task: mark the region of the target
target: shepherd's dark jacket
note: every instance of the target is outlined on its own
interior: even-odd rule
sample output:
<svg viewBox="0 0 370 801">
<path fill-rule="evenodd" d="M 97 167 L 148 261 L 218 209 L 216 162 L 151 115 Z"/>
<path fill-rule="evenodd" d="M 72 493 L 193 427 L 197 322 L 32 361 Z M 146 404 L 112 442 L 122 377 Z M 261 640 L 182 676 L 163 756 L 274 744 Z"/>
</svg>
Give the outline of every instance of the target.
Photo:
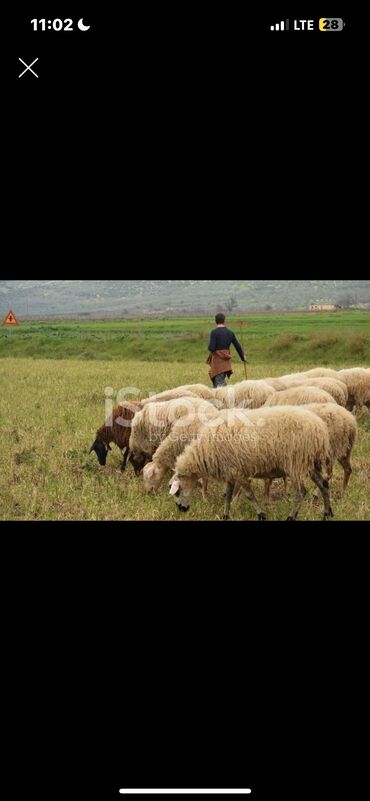
<svg viewBox="0 0 370 801">
<path fill-rule="evenodd" d="M 242 361 L 244 361 L 244 354 L 241 346 L 233 332 L 225 326 L 226 327 L 217 327 L 211 332 L 208 350 L 212 353 L 219 350 L 228 350 L 231 344 L 233 344 L 237 351 Z"/>
</svg>

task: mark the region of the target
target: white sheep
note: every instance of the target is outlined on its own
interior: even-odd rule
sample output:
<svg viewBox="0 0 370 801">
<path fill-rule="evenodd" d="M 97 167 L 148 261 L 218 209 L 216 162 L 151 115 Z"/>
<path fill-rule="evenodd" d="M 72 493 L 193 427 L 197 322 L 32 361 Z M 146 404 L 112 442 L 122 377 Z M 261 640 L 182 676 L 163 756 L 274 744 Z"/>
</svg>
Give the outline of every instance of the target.
<svg viewBox="0 0 370 801">
<path fill-rule="evenodd" d="M 348 390 L 345 383 L 336 378 L 320 377 L 314 378 L 313 376 L 305 379 L 298 379 L 290 384 L 289 388 L 302 386 L 303 387 L 312 386 L 326 391 L 334 398 L 335 402 L 344 407 L 345 407 L 348 401 Z"/>
<path fill-rule="evenodd" d="M 141 402 L 143 406 L 147 405 L 151 403 L 164 402 L 175 399 L 185 397 L 198 397 L 196 394 L 188 390 L 185 390 L 181 388 L 174 388 L 157 393 L 142 400 Z"/>
<path fill-rule="evenodd" d="M 356 420 L 350 412 L 337 404 L 330 403 L 319 404 L 313 403 L 302 407 L 319 416 L 327 426 L 330 444 L 330 459 L 326 466 L 327 477 L 331 480 L 333 469 L 333 464 L 337 460 L 344 470 L 343 488 L 344 493 L 352 472 L 350 457 L 356 440 L 358 430 Z M 265 483 L 265 494 L 266 502 L 269 502 L 271 484 L 273 479 L 268 479 Z"/>
<path fill-rule="evenodd" d="M 202 384 L 199 383 L 195 384 L 191 384 L 182 386 L 177 389 L 189 391 L 194 394 L 206 400 L 213 398 L 214 394 L 214 389 Z"/>
<path fill-rule="evenodd" d="M 362 368 L 352 368 L 338 371 L 338 377 L 346 384 L 349 395 L 347 406 L 348 410 L 360 409 L 365 405 L 370 410 L 370 377 L 368 369 Z"/>
<path fill-rule="evenodd" d="M 274 392 L 273 388 L 262 380 L 246 380 L 235 384 L 218 388 L 213 391 L 213 396 L 214 400 L 212 401 L 217 408 L 234 408 L 236 407 L 253 409 L 262 407 L 269 396 Z"/>
<path fill-rule="evenodd" d="M 324 390 L 314 387 L 301 385 L 279 392 L 273 393 L 265 402 L 264 407 L 276 407 L 285 405 L 296 406 L 305 405 L 309 403 L 333 403 L 334 397 Z"/>
<path fill-rule="evenodd" d="M 303 372 L 308 377 L 319 377 L 338 378 L 338 371 L 331 368 L 314 368 Z"/>
<path fill-rule="evenodd" d="M 171 482 L 170 494 L 174 496 L 180 511 L 189 510 L 191 494 L 199 479 L 211 477 L 227 483 L 225 518 L 227 518 L 235 485 L 240 485 L 254 505 L 260 520 L 267 518 L 260 507 L 251 487 L 251 478 L 273 478 L 289 476 L 293 484 L 296 496 L 290 520 L 296 518 L 306 491 L 304 482 L 308 475 L 319 488 L 324 502 L 324 519 L 333 515 L 331 508 L 328 483 L 321 474 L 322 467 L 330 457 L 330 445 L 327 428 L 319 417 L 306 409 L 291 407 L 262 408 L 243 416 L 238 408 L 228 412 L 228 418 L 215 425 L 211 423 L 203 426 L 197 438 L 190 443 L 176 461 L 175 474 Z"/>
<path fill-rule="evenodd" d="M 186 446 L 197 437 L 203 425 L 207 424 L 210 419 L 220 419 L 221 412 L 209 404 L 207 408 L 200 410 L 206 412 L 207 421 L 204 414 L 199 415 L 197 414 L 189 418 L 182 418 L 178 421 L 174 423 L 169 434 L 160 444 L 152 457 L 152 461 L 145 465 L 143 471 L 144 486 L 147 492 L 156 492 L 161 484 L 167 472 L 174 469 L 177 457 L 182 453 Z M 205 500 L 207 486 L 207 482 L 203 480 L 201 485 L 203 497 Z"/>
<path fill-rule="evenodd" d="M 287 388 L 288 388 L 286 382 L 284 382 L 281 378 L 275 377 L 269 377 L 262 380 L 274 389 L 274 391 L 281 391 Z"/>
<path fill-rule="evenodd" d="M 184 429 L 196 416 L 205 422 L 208 418 L 207 414 L 212 416 L 215 410 L 213 406 L 206 401 L 198 397 L 181 397 L 167 401 L 147 403 L 141 411 L 136 414 L 132 424 L 129 444 L 130 452 L 130 460 L 137 475 L 140 473 L 146 462 L 155 452 L 160 443 L 167 437 L 176 421 L 184 417 Z"/>
<path fill-rule="evenodd" d="M 305 373 L 303 372 L 298 372 L 294 373 L 281 376 L 279 376 L 280 381 L 282 381 L 286 386 L 288 389 L 292 382 L 296 382 L 298 380 L 303 380 L 307 377 Z"/>
</svg>

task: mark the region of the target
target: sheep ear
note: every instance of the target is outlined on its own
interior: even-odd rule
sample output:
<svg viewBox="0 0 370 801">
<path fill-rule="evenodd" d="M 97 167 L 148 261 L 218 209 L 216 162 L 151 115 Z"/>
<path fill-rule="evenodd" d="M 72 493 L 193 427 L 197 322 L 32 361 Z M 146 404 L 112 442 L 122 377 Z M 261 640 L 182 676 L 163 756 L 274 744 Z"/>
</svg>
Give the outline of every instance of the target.
<svg viewBox="0 0 370 801">
<path fill-rule="evenodd" d="M 96 446 L 96 442 L 95 440 L 89 451 L 89 454 L 93 453 L 91 452 L 94 451 Z"/>
<path fill-rule="evenodd" d="M 145 473 L 147 477 L 152 477 L 154 473 L 155 469 L 154 464 L 152 463 L 150 463 L 146 465 L 144 469 L 145 469 Z"/>
<path fill-rule="evenodd" d="M 176 479 L 171 483 L 170 493 L 169 493 L 171 496 L 176 494 L 179 491 L 180 487 L 180 483 L 178 479 Z"/>
</svg>

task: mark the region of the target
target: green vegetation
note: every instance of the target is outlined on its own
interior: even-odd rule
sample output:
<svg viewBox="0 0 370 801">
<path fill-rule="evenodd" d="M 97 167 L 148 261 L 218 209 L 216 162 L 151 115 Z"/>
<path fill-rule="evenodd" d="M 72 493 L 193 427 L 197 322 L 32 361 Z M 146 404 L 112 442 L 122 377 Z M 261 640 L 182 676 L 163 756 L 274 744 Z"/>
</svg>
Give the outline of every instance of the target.
<svg viewBox="0 0 370 801">
<path fill-rule="evenodd" d="M 206 360 L 209 330 L 213 327 L 212 317 L 190 317 L 192 318 L 129 319 L 92 321 L 34 322 L 23 323 L 16 328 L 0 327 L 0 357 L 45 359 L 114 360 L 124 361 L 137 360 L 156 362 L 162 361 L 188 363 L 198 361 L 202 363 Z M 237 320 L 245 320 L 244 333 L 245 346 L 251 367 L 262 362 L 284 364 L 295 360 L 302 366 L 354 363 L 370 364 L 370 311 L 349 311 L 326 313 L 270 313 L 228 318 L 227 322 L 239 335 Z"/>
<path fill-rule="evenodd" d="M 121 455 L 115 445 L 108 457 L 106 469 L 99 466 L 95 454 L 87 454 L 96 430 L 105 419 L 106 387 L 113 388 L 113 402 L 124 387 L 137 387 L 143 396 L 173 386 L 190 382 L 208 383 L 203 347 L 199 361 L 151 363 L 151 350 L 147 354 L 147 361 L 89 361 L 9 358 L 0 360 L 3 391 L 0 400 L 1 447 L 0 454 L 0 519 L 24 520 L 164 520 L 221 519 L 224 501 L 222 485 L 210 481 L 208 501 L 204 503 L 199 492 L 195 493 L 191 509 L 186 517 L 180 515 L 168 493 L 167 482 L 156 497 L 145 495 L 142 479 L 135 477 L 131 467 L 122 475 L 119 470 Z M 331 490 L 336 519 L 357 520 L 370 520 L 370 416 L 364 409 L 359 416 L 359 436 L 352 459 L 354 468 L 347 492 L 341 498 L 342 471 L 339 465 L 335 466 Z M 251 376 L 255 378 L 281 373 L 281 367 L 292 372 L 301 369 L 302 363 L 296 360 L 276 361 L 270 358 L 264 362 L 251 364 Z M 273 484 L 273 502 L 268 512 L 269 520 L 286 519 L 291 503 L 282 497 L 282 481 Z M 322 517 L 321 499 L 317 499 L 314 487 L 309 483 L 309 495 L 301 506 L 300 519 L 316 520 Z M 240 498 L 232 509 L 232 519 L 255 520 L 255 511 L 246 499 Z M 234 381 L 243 379 L 243 365 L 236 361 Z M 263 491 L 262 482 L 255 481 L 255 490 L 261 500 Z M 308 362 L 312 366 L 318 362 L 316 351 Z M 343 366 L 351 366 L 354 359 L 342 360 Z M 112 323 L 106 326 L 107 332 L 112 332 Z"/>
</svg>

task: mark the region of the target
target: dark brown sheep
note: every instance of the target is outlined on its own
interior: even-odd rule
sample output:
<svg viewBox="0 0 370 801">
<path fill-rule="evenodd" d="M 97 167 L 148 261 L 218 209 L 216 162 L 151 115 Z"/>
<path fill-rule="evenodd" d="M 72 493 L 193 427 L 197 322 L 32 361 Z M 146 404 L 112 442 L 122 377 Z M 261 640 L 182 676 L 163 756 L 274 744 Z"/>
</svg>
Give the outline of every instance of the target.
<svg viewBox="0 0 370 801">
<path fill-rule="evenodd" d="M 110 443 L 114 443 L 122 450 L 123 456 L 123 461 L 121 465 L 121 470 L 124 471 L 130 454 L 129 445 L 129 441 L 131 433 L 131 422 L 137 412 L 143 408 L 141 401 L 125 401 L 113 407 L 111 418 L 108 424 L 101 426 L 96 433 L 95 441 L 91 447 L 89 453 L 95 451 L 99 462 L 101 466 L 105 466 L 108 451 L 111 450 Z M 123 422 L 126 421 L 126 426 Z"/>
</svg>

